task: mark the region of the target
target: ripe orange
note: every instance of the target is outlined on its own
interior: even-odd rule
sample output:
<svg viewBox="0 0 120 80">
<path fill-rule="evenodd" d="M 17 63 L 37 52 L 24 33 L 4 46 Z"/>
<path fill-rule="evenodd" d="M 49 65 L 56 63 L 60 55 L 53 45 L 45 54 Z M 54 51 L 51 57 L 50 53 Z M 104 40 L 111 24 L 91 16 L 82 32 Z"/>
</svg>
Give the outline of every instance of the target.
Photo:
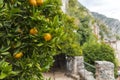
<svg viewBox="0 0 120 80">
<path fill-rule="evenodd" d="M 39 32 L 38 31 L 35 27 L 30 29 L 30 33 L 31 35 L 35 35 Z"/>
<path fill-rule="evenodd" d="M 45 41 L 50 41 L 52 39 L 52 35 L 49 33 L 45 33 L 44 36 Z"/>
<path fill-rule="evenodd" d="M 23 53 L 21 52 L 17 52 L 19 53 L 15 53 L 14 56 L 13 54 L 14 58 L 19 59 L 23 56 Z"/>
<path fill-rule="evenodd" d="M 43 4 L 43 0 L 36 0 L 37 4 L 38 5 L 42 5 Z"/>
<path fill-rule="evenodd" d="M 36 0 L 29 0 L 30 5 L 35 6 L 37 6 L 37 4 Z"/>
</svg>

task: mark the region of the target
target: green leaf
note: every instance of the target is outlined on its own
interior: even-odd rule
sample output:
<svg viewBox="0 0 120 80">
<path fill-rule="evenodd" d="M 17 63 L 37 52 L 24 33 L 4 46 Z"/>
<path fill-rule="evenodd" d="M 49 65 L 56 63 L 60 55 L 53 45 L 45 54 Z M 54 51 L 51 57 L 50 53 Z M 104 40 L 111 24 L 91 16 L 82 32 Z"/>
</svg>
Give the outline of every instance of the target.
<svg viewBox="0 0 120 80">
<path fill-rule="evenodd" d="M 18 8 L 14 8 L 9 12 L 12 14 L 18 13 L 22 11 Z"/>
<path fill-rule="evenodd" d="M 3 3 L 3 0 L 0 0 L 0 3 Z"/>
<path fill-rule="evenodd" d="M 0 32 L 0 37 L 4 36 L 4 33 Z"/>
<path fill-rule="evenodd" d="M 17 47 L 21 46 L 21 42 L 16 42 L 18 43 L 14 46 Z"/>
<path fill-rule="evenodd" d="M 20 71 L 12 71 L 8 74 L 15 75 L 16 75 L 20 73 Z"/>
<path fill-rule="evenodd" d="M 60 45 L 57 45 L 57 46 L 61 51 L 62 47 L 61 49 Z"/>
<path fill-rule="evenodd" d="M 37 63 L 35 66 L 36 66 L 39 71 L 41 71 L 42 70 L 40 66 L 41 65 Z"/>
<path fill-rule="evenodd" d="M 55 16 L 53 22 L 53 26 L 56 26 L 54 27 L 58 26 L 59 22 L 59 20 L 58 16 Z"/>
<path fill-rule="evenodd" d="M 9 52 L 5 52 L 1 53 L 1 55 L 9 55 L 11 53 Z"/>
<path fill-rule="evenodd" d="M 3 73 L 0 74 L 0 79 L 3 79 L 7 77 L 7 74 Z"/>
<path fill-rule="evenodd" d="M 1 51 L 4 52 L 5 52 L 11 48 L 9 47 L 5 48 Z"/>
<path fill-rule="evenodd" d="M 0 28 L 4 27 L 3 26 L 1 22 L 0 24 Z"/>
<path fill-rule="evenodd" d="M 4 68 L 3 69 L 7 67 L 9 63 L 4 61 L 3 61 L 0 67 Z M 8 67 L 11 68 L 11 67 L 12 66 Z"/>
<path fill-rule="evenodd" d="M 43 45 L 43 44 L 44 43 L 40 43 L 36 45 L 39 47 Z"/>
<path fill-rule="evenodd" d="M 3 65 L 4 60 L 4 59 L 0 61 L 0 70 L 1 68 L 2 63 Z"/>
<path fill-rule="evenodd" d="M 10 41 L 11 40 L 7 39 L 7 45 L 10 45 Z"/>
</svg>

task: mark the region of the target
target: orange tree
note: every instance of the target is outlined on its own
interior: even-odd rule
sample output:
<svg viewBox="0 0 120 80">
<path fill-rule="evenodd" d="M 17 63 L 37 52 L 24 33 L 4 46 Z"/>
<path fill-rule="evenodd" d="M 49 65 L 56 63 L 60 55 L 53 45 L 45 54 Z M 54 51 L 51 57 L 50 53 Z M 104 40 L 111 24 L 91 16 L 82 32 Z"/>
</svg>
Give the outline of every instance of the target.
<svg viewBox="0 0 120 80">
<path fill-rule="evenodd" d="M 0 68 L 0 79 L 11 80 L 43 80 L 42 72 L 48 70 L 54 61 L 53 56 L 57 55 L 58 54 L 65 53 L 66 55 L 70 55 L 72 56 L 77 55 L 81 55 L 82 52 L 79 44 L 78 41 L 77 33 L 75 32 L 78 28 L 74 23 L 74 19 L 62 13 L 61 8 L 61 1 L 59 0 L 1 0 L 0 3 L 0 39 Z"/>
</svg>

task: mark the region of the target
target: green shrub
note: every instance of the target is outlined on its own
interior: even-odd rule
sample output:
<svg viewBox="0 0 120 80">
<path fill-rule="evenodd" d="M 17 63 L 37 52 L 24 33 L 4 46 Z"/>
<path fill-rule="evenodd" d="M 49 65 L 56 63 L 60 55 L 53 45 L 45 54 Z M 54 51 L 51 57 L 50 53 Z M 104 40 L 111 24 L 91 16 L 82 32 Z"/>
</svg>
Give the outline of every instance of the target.
<svg viewBox="0 0 120 80">
<path fill-rule="evenodd" d="M 92 65 L 95 65 L 95 61 L 99 61 L 97 60 L 102 61 L 108 61 L 112 62 L 115 66 L 114 72 L 115 70 L 115 77 L 117 74 L 117 64 L 115 56 L 114 50 L 110 45 L 103 43 L 99 43 L 95 41 L 90 41 L 92 42 L 88 42 L 83 45 L 83 53 L 85 62 L 86 62 Z M 86 68 L 90 71 L 94 73 L 95 73 L 95 69 L 90 67 L 91 66 L 87 66 L 86 64 Z"/>
<path fill-rule="evenodd" d="M 18 71 L 13 71 L 12 68 L 13 68 L 12 65 L 11 65 L 7 62 L 3 60 L 1 60 L 0 63 L 0 80 L 2 79 L 2 80 L 6 78 L 9 78 L 10 76 L 14 76 L 18 74 L 20 72 Z"/>
<path fill-rule="evenodd" d="M 77 34 L 73 31 L 77 30 L 76 26 L 77 27 L 74 23 L 74 19 L 69 16 L 68 16 L 62 12 L 61 8 L 62 4 L 61 5 L 61 0 L 42 0 L 44 1 L 42 5 L 34 4 L 32 4 L 31 0 L 0 0 L 0 50 L 0 60 L 4 60 L 9 64 L 8 67 L 12 66 L 12 70 L 8 70 L 8 72 L 13 70 L 14 71 L 19 71 L 19 73 L 13 76 L 12 75 L 14 74 L 5 74 L 8 75 L 4 77 L 3 74 L 0 74 L 0 77 L 3 76 L 2 79 L 9 80 L 44 80 L 42 74 L 45 71 L 49 70 L 49 69 L 53 64 L 54 60 L 53 58 L 54 56 L 59 54 L 64 53 L 67 55 L 81 55 L 82 51 L 79 49 L 80 47 L 79 43 L 77 39 Z"/>
</svg>

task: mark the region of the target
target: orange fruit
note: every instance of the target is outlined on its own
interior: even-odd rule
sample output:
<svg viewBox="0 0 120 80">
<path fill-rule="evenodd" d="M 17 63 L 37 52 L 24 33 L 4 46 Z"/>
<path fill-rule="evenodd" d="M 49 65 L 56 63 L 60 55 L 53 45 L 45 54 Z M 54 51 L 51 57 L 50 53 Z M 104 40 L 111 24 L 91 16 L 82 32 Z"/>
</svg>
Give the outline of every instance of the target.
<svg viewBox="0 0 120 80">
<path fill-rule="evenodd" d="M 43 0 L 36 0 L 37 4 L 38 5 L 42 5 L 43 4 Z"/>
<path fill-rule="evenodd" d="M 30 5 L 35 6 L 37 6 L 37 4 L 36 0 L 29 0 Z"/>
<path fill-rule="evenodd" d="M 19 53 L 15 53 L 14 56 L 13 54 L 14 58 L 19 59 L 23 56 L 23 53 L 21 52 L 17 52 Z"/>
<path fill-rule="evenodd" d="M 50 41 L 52 39 L 52 35 L 49 33 L 45 33 L 44 36 L 45 41 Z"/>
<path fill-rule="evenodd" d="M 35 35 L 39 32 L 38 31 L 35 27 L 31 29 L 30 28 L 30 33 L 31 35 Z"/>
</svg>

